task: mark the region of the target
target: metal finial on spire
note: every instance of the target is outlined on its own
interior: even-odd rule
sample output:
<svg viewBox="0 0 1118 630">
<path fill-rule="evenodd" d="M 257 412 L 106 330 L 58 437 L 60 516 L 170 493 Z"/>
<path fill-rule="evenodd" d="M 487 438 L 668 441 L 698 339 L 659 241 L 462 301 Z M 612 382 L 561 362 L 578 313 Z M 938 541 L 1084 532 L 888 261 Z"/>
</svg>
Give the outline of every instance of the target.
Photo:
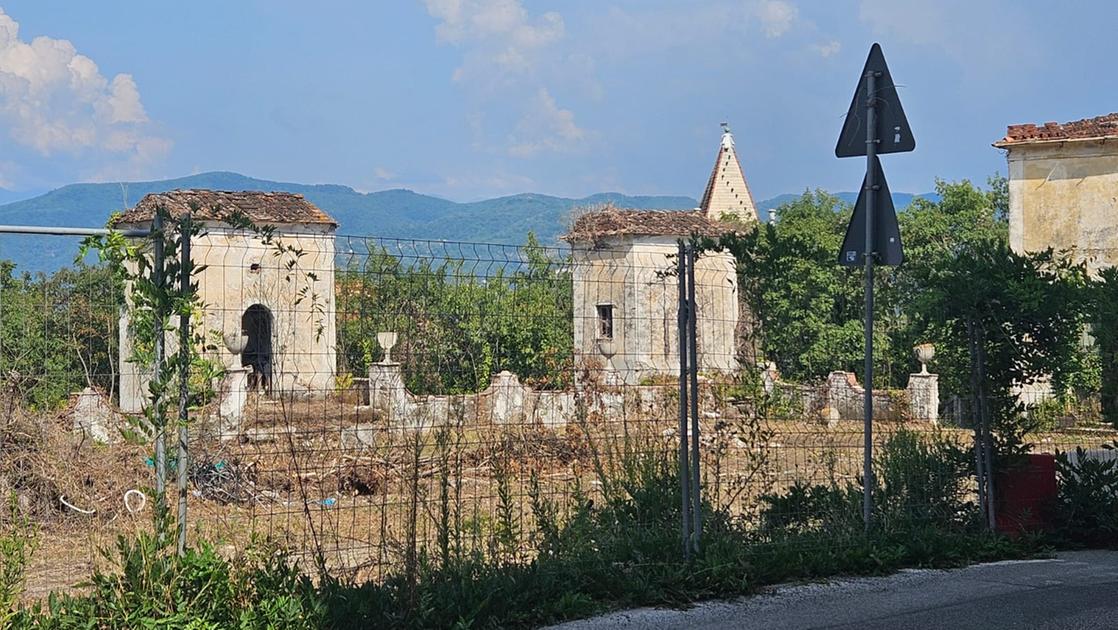
<svg viewBox="0 0 1118 630">
<path fill-rule="evenodd" d="M 722 122 L 721 126 L 723 130 L 722 139 L 721 143 L 723 147 L 728 149 L 733 147 L 733 136 L 730 130 L 728 122 Z"/>
</svg>

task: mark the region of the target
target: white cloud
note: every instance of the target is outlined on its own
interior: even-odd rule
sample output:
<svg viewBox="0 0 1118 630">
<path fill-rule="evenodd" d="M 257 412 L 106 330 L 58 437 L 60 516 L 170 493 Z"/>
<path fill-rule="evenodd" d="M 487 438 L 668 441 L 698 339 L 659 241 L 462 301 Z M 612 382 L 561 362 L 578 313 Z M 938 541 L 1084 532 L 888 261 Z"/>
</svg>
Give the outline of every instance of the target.
<svg viewBox="0 0 1118 630">
<path fill-rule="evenodd" d="M 579 146 L 588 134 L 576 124 L 573 110 L 557 106 L 553 91 L 557 84 L 571 88 L 571 82 L 556 78 L 565 76 L 561 68 L 574 67 L 587 91 L 600 98 L 600 92 L 592 78 L 595 59 L 582 53 L 572 53 L 559 46 L 566 35 L 563 16 L 553 11 L 535 15 L 530 13 L 520 0 L 424 0 L 428 13 L 438 20 L 435 28 L 438 41 L 457 47 L 463 51 L 462 63 L 453 72 L 453 80 L 472 95 L 475 109 L 465 115 L 474 137 L 474 148 L 524 158 L 571 150 Z"/>
<path fill-rule="evenodd" d="M 387 181 L 391 181 L 397 179 L 397 174 L 394 172 L 382 166 L 378 166 L 373 169 L 373 175 L 376 180 L 384 182 Z"/>
<path fill-rule="evenodd" d="M 969 0 L 860 0 L 859 19 L 868 25 L 874 34 L 893 41 L 937 48 L 983 81 L 991 74 L 1009 68 L 1027 67 L 1045 54 L 1044 38 L 1038 36 L 1016 4 L 1003 0 L 976 2 Z"/>
<path fill-rule="evenodd" d="M 575 123 L 573 112 L 558 106 L 550 93 L 545 88 L 540 88 L 525 114 L 520 120 L 510 142 L 509 152 L 511 156 L 523 158 L 531 157 L 543 151 L 563 152 L 577 148 L 586 137 L 587 133 Z"/>
<path fill-rule="evenodd" d="M 812 50 L 824 58 L 828 58 L 835 55 L 841 51 L 841 43 L 835 39 L 827 42 L 814 44 L 811 47 Z"/>
<path fill-rule="evenodd" d="M 756 6 L 755 13 L 766 36 L 772 38 L 779 37 L 789 31 L 798 17 L 798 8 L 785 0 L 764 0 Z"/>
<path fill-rule="evenodd" d="M 81 155 L 91 152 L 103 152 L 124 160 L 127 171 L 131 172 L 163 156 L 170 149 L 170 141 L 150 134 L 149 121 L 133 76 L 119 73 L 109 81 L 91 58 L 78 53 L 70 41 L 41 36 L 27 42 L 19 39 L 19 24 L 0 9 L 0 120 L 14 141 L 46 157 L 58 152 Z"/>
<path fill-rule="evenodd" d="M 428 13 L 440 21 L 436 27 L 436 34 L 439 40 L 453 45 L 467 47 L 468 51 L 462 65 L 454 72 L 454 80 L 461 81 L 473 78 L 484 78 L 495 72 L 503 75 L 526 73 L 536 66 L 538 51 L 562 39 L 565 29 L 561 14 L 549 11 L 536 18 L 530 16 L 519 0 L 424 0 Z"/>
</svg>

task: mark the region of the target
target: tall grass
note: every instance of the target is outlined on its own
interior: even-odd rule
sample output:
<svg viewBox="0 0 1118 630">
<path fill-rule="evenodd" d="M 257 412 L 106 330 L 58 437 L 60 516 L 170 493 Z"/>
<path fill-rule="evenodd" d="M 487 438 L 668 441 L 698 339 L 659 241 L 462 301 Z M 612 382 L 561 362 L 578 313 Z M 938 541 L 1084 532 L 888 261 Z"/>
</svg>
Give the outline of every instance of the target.
<svg viewBox="0 0 1118 630">
<path fill-rule="evenodd" d="M 627 438 L 599 457 L 597 487 L 610 490 L 589 496 L 576 478 L 567 489 L 567 509 L 544 491 L 535 475 L 528 479 L 529 510 L 523 514 L 498 500 L 497 516 L 479 534 L 487 540 L 466 550 L 457 541 L 461 529 L 455 492 L 454 430 L 435 437 L 437 540 L 435 554 L 416 549 L 401 570 L 380 581 L 360 584 L 328 576 L 313 580 L 300 574 L 284 556 L 262 542 L 230 561 L 202 542 L 180 559 L 156 534 L 121 540 L 112 555 L 116 569 L 96 574 L 86 595 L 60 596 L 13 614 L 8 622 L 15 628 L 128 627 L 242 628 L 472 628 L 527 627 L 589 614 L 610 608 L 650 604 L 685 605 L 701 599 L 739 595 L 774 581 L 848 573 L 879 573 L 907 565 L 945 565 L 1025 554 L 1029 547 L 985 533 L 969 515 L 975 510 L 955 463 L 960 454 L 947 442 L 924 443 L 902 432 L 885 444 L 877 462 L 882 500 L 879 526 L 865 534 L 859 520 L 861 491 L 857 485 L 794 486 L 784 493 L 766 495 L 760 523 L 749 523 L 714 505 L 705 505 L 704 549 L 688 563 L 680 558 L 680 500 L 675 459 L 668 443 Z M 531 547 L 511 544 L 524 527 Z"/>
</svg>

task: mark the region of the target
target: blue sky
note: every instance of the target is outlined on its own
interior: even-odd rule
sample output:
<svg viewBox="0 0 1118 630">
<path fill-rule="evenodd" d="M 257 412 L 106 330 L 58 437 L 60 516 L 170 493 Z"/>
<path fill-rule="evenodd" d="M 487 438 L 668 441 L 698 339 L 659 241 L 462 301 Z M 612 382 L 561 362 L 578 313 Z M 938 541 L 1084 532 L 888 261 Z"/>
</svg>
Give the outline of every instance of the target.
<svg viewBox="0 0 1118 630">
<path fill-rule="evenodd" d="M 211 170 L 231 170 L 267 179 L 348 184 L 362 191 L 404 187 L 461 201 L 526 191 L 571 196 L 603 191 L 700 196 L 717 149 L 720 121 L 730 122 L 750 185 L 759 199 L 815 187 L 849 191 L 860 185 L 862 162 L 833 158 L 833 146 L 869 44 L 881 41 L 918 142 L 916 152 L 883 158 L 893 191 L 930 191 L 936 177 L 978 180 L 1005 168 L 1001 153 L 990 147 L 1009 123 L 1071 120 L 1118 111 L 1118 40 L 1112 36 L 1118 4 L 1101 0 L 1056 5 L 1022 0 L 565 0 L 403 0 L 318 2 L 195 0 L 188 3 L 0 0 L 0 188 L 38 190 L 76 181 L 164 178 Z"/>
</svg>

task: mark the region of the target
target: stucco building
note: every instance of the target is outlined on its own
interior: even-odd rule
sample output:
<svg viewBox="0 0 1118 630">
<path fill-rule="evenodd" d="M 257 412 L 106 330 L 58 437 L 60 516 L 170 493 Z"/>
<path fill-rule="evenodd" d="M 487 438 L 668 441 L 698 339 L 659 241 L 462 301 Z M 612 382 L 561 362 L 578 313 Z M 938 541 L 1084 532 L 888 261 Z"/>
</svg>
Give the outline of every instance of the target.
<svg viewBox="0 0 1118 630">
<path fill-rule="evenodd" d="M 756 207 L 739 163 L 732 134 L 726 129 L 722 135 L 715 162 L 699 208 L 691 211 L 630 210 L 608 207 L 578 216 L 564 239 L 571 244 L 574 298 L 574 348 L 577 361 L 598 363 L 619 381 L 630 384 L 678 375 L 677 280 L 664 272 L 674 269 L 678 240 L 695 234 L 714 237 L 758 220 Z M 713 252 L 704 255 L 696 262 L 696 291 L 699 370 L 709 372 L 733 372 L 748 352 L 743 341 L 748 322 L 740 300 L 734 260 L 730 254 Z"/>
<path fill-rule="evenodd" d="M 119 228 L 150 228 L 156 207 L 164 207 L 174 220 L 191 211 L 193 221 L 202 223 L 204 233 L 192 240 L 192 261 L 205 268 L 195 277 L 204 309 L 195 325 L 202 325 L 213 354 L 227 365 L 241 364 L 250 369 L 249 385 L 261 389 L 324 394 L 333 388 L 336 366 L 336 342 L 334 272 L 336 221 L 298 194 L 272 192 L 234 192 L 203 190 L 180 190 L 148 195 L 115 221 Z M 120 399 L 122 411 L 139 412 L 147 396 L 146 388 L 150 367 L 131 362 L 133 344 L 129 329 L 130 313 L 124 312 L 120 328 Z M 233 212 L 243 216 L 258 228 L 272 226 L 271 243 L 257 230 L 233 227 L 225 221 Z M 222 341 L 222 337 L 240 332 L 246 336 L 244 350 L 238 357 Z M 173 347 L 175 334 L 167 334 L 169 351 Z"/>
<path fill-rule="evenodd" d="M 1056 123 L 1011 125 L 1002 139 L 993 145 L 1006 150 L 1008 160 L 1010 245 L 1017 252 L 1038 251 L 1050 248 L 1067 252 L 1076 262 L 1086 262 L 1091 271 L 1118 263 L 1118 117 L 1117 113 L 1060 124 Z"/>
</svg>

